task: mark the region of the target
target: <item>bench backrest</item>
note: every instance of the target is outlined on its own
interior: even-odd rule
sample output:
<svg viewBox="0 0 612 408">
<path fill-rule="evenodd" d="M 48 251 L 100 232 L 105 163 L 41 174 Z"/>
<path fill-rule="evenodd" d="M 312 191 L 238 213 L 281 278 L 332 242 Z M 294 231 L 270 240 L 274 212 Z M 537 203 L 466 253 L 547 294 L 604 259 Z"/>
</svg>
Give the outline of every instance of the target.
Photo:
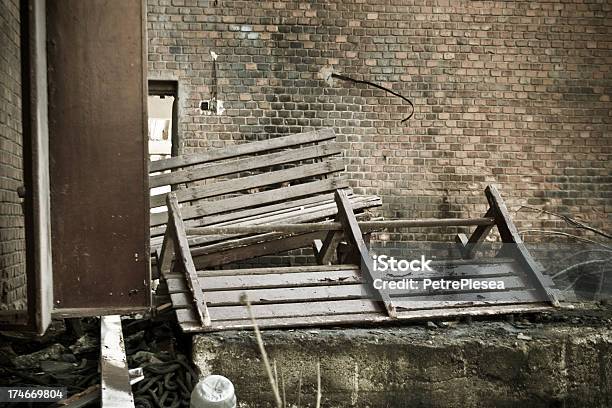
<svg viewBox="0 0 612 408">
<path fill-rule="evenodd" d="M 163 235 L 168 215 L 164 206 L 167 192 L 172 187 L 178 200 L 183 206 L 181 212 L 187 224 L 202 226 L 210 224 L 207 220 L 217 223 L 270 212 L 329 199 L 330 192 L 348 185 L 339 173 L 345 169 L 345 162 L 339 157 L 341 150 L 335 142 L 335 134 L 331 128 L 231 146 L 202 153 L 175 157 L 150 163 L 151 213 L 150 223 L 152 236 Z"/>
</svg>

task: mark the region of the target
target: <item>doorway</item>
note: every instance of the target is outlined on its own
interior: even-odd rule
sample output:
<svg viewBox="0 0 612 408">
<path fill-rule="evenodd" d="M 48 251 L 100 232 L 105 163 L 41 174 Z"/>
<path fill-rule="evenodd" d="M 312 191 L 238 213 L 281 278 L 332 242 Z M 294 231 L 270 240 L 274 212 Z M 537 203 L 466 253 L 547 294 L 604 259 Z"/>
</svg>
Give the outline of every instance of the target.
<svg viewBox="0 0 612 408">
<path fill-rule="evenodd" d="M 148 80 L 148 125 L 149 147 L 149 159 L 152 161 L 163 159 L 178 155 L 178 85 L 177 81 L 167 80 Z"/>
<path fill-rule="evenodd" d="M 149 80 L 148 85 L 148 138 L 149 160 L 154 161 L 164 159 L 178 155 L 178 82 L 170 80 Z M 171 190 L 170 185 L 151 188 L 151 195 L 163 194 Z M 164 210 L 155 208 L 152 212 Z"/>
</svg>

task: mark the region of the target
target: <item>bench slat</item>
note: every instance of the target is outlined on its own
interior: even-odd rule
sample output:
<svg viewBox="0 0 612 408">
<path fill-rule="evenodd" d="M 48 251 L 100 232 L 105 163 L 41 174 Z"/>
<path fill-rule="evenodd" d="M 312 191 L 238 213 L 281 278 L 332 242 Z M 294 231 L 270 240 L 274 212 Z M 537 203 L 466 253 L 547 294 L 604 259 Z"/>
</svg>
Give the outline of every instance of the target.
<svg viewBox="0 0 612 408">
<path fill-rule="evenodd" d="M 362 282 L 357 283 L 353 282 L 349 284 L 316 286 L 301 286 L 256 288 L 246 287 L 233 290 L 213 291 L 205 291 L 206 300 L 209 307 L 228 306 L 238 306 L 242 304 L 241 295 L 246 294 L 252 304 L 277 304 L 299 302 L 320 301 L 346 299 L 364 299 L 372 297 Z M 438 295 L 429 294 L 426 290 L 421 288 L 414 290 L 399 290 L 391 292 L 391 298 L 412 299 L 423 299 L 426 295 L 428 300 L 423 300 L 424 304 L 438 299 Z M 523 279 L 513 276 L 507 277 L 497 277 L 481 279 L 485 281 L 504 281 L 505 291 L 514 291 L 526 287 Z M 446 301 L 454 296 L 461 301 L 467 293 L 472 294 L 465 300 L 478 299 L 486 299 L 484 290 L 475 290 L 470 292 L 462 291 L 446 292 L 442 300 Z M 182 296 L 173 297 L 173 308 L 191 307 L 193 303 L 187 290 L 179 292 L 172 292 L 171 296 L 181 292 Z"/>
<path fill-rule="evenodd" d="M 182 183 L 192 182 L 211 178 L 221 176 L 278 165 L 292 163 L 312 159 L 323 158 L 341 153 L 341 149 L 338 146 L 327 144 L 298 149 L 294 149 L 286 151 L 264 155 L 245 158 L 226 163 L 217 163 L 198 168 L 192 169 L 181 170 L 169 173 L 159 174 L 151 176 L 149 180 L 149 187 L 151 188 Z"/>
<path fill-rule="evenodd" d="M 222 214 L 210 216 L 200 219 L 192 219 L 185 223 L 189 227 L 199 227 L 217 224 L 222 225 L 229 223 L 238 223 L 256 218 L 263 214 L 268 215 L 274 215 L 286 212 L 290 212 L 304 206 L 315 204 L 333 202 L 333 194 L 328 194 L 280 203 Z M 163 235 L 165 231 L 165 226 L 160 226 L 151 228 L 151 237 Z"/>
<path fill-rule="evenodd" d="M 252 305 L 253 313 L 257 319 L 320 315 L 326 316 L 331 315 L 370 312 L 376 312 L 380 310 L 374 301 L 366 299 L 360 299 L 356 300 L 344 300 L 317 302 L 295 303 L 256 305 Z M 247 319 L 249 316 L 247 308 L 243 306 L 222 306 L 209 308 L 215 319 L 224 320 Z"/>
<path fill-rule="evenodd" d="M 251 225 L 270 225 L 276 223 L 290 222 L 299 224 L 302 223 L 318 221 L 335 215 L 338 211 L 333 203 L 327 203 L 319 206 L 315 206 L 291 212 L 274 215 L 265 215 L 256 219 L 240 223 L 240 226 Z M 219 234 L 192 236 L 189 241 L 191 246 L 201 245 L 218 241 L 228 240 L 235 237 L 255 234 L 258 232 L 243 232 L 234 234 Z M 359 210 L 373 206 L 373 198 L 369 197 L 356 196 L 351 202 L 355 210 Z M 311 231 L 302 231 L 298 233 L 313 232 Z M 267 232 L 259 232 L 260 234 Z M 281 233 L 283 232 L 275 231 Z"/>
<path fill-rule="evenodd" d="M 329 179 L 310 182 L 278 189 L 234 197 L 221 200 L 212 201 L 182 208 L 183 219 L 186 220 L 198 217 L 202 217 L 214 214 L 218 214 L 229 211 L 251 207 L 277 202 L 305 196 L 319 194 L 348 186 L 348 181 L 344 178 Z M 165 224 L 167 220 L 167 212 L 151 213 L 150 222 L 150 226 L 155 226 Z"/>
<path fill-rule="evenodd" d="M 303 165 L 292 168 L 258 174 L 257 175 L 222 181 L 209 185 L 198 187 L 193 187 L 174 191 L 179 202 L 192 201 L 200 199 L 213 197 L 226 194 L 234 193 L 250 189 L 317 176 L 343 171 L 345 167 L 343 159 L 333 159 L 319 163 Z M 150 206 L 153 208 L 165 205 L 165 198 L 166 194 L 161 194 L 150 197 Z"/>
<path fill-rule="evenodd" d="M 206 268 L 218 266 L 241 260 L 250 259 L 261 256 L 279 253 L 295 249 L 309 247 L 314 239 L 321 239 L 324 234 L 319 232 L 313 233 L 279 237 L 273 241 L 268 237 L 264 237 L 257 242 L 249 241 L 245 246 L 235 247 L 204 255 L 198 256 L 194 255 L 194 261 L 197 268 Z M 262 238 L 260 235 L 256 238 Z"/>
<path fill-rule="evenodd" d="M 167 159 L 150 162 L 149 167 L 150 173 L 173 169 L 186 166 L 210 162 L 262 152 L 305 144 L 319 142 L 334 139 L 335 135 L 333 129 L 326 128 L 320 130 L 303 133 L 261 141 L 246 143 L 213 150 L 202 154 L 185 155 L 174 157 Z"/>
<path fill-rule="evenodd" d="M 209 244 L 205 246 L 201 246 L 196 248 L 192 248 L 193 255 L 201 255 L 216 251 L 227 249 L 234 247 L 241 247 L 247 244 L 259 242 L 293 234 L 285 233 L 266 233 L 244 236 L 244 234 L 238 235 L 238 238 L 228 239 L 221 242 Z M 337 208 L 330 207 L 319 211 L 310 212 L 303 214 L 297 214 L 292 218 L 299 222 L 306 222 L 329 217 L 337 214 Z M 357 195 L 357 199 L 352 204 L 357 211 L 362 209 L 371 207 L 368 201 L 361 201 Z M 195 237 L 190 243 L 199 241 Z M 324 233 L 326 231 L 318 231 Z"/>
</svg>

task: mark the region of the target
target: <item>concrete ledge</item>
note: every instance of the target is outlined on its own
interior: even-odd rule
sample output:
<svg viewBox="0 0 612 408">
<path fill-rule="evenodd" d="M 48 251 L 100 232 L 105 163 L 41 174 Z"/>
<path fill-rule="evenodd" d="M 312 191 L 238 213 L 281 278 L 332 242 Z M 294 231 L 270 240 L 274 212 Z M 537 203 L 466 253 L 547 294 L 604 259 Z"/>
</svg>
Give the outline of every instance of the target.
<svg viewBox="0 0 612 408">
<path fill-rule="evenodd" d="M 298 379 L 302 376 L 301 406 L 313 406 L 316 387 L 316 361 L 321 360 L 324 407 L 569 407 L 577 406 L 612 407 L 612 318 L 607 314 L 586 321 L 576 318 L 551 319 L 549 315 L 539 322 L 493 322 L 455 323 L 421 326 L 367 329 L 268 331 L 264 333 L 264 339 L 270 358 L 274 360 L 284 380 L 288 404 L 297 402 Z M 241 407 L 272 407 L 270 389 L 252 332 L 227 332 L 193 336 L 193 359 L 203 374 L 213 373 L 224 375 L 233 381 Z"/>
</svg>

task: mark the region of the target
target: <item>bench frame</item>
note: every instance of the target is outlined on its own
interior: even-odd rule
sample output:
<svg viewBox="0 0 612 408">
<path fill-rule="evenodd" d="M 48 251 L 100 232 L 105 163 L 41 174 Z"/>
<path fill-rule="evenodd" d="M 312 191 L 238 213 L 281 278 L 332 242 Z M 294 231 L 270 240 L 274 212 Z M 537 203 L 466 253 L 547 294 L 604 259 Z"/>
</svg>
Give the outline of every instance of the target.
<svg viewBox="0 0 612 408">
<path fill-rule="evenodd" d="M 466 315 L 483 315 L 540 311 L 558 305 L 558 300 L 550 288 L 551 280 L 543 274 L 527 250 L 510 218 L 501 196 L 495 187 L 489 186 L 484 190 L 490 207 L 483 218 L 373 221 L 358 222 L 345 191 L 337 190 L 334 195 L 338 213 L 334 222 L 248 226 L 185 228 L 175 193 L 168 193 L 167 202 L 170 216 L 168 222 L 160 261 L 162 273 L 169 284 L 169 290 L 181 327 L 186 331 L 210 331 L 250 327 L 250 320 L 243 319 L 235 299 L 231 300 L 238 287 L 221 289 L 208 288 L 200 284 L 223 275 L 233 279 L 245 275 L 244 291 L 260 291 L 277 296 L 277 306 L 267 304 L 268 299 L 260 299 L 261 318 L 257 320 L 261 327 L 286 327 L 354 323 L 390 322 L 399 319 L 420 319 Z M 461 265 L 483 271 L 483 265 L 512 264 L 507 275 L 508 281 L 520 283 L 513 292 L 485 293 L 493 301 L 463 300 L 456 306 L 450 301 L 435 302 L 439 307 L 426 307 L 413 299 L 425 299 L 423 295 L 402 300 L 376 290 L 372 284 L 375 274 L 372 269 L 372 259 L 364 238 L 364 232 L 427 226 L 477 226 L 471 237 L 460 235 L 457 240 L 464 259 L 452 261 L 454 265 Z M 285 234 L 281 242 L 299 234 L 308 237 L 325 232 L 324 239 L 314 245 L 319 266 L 279 268 L 265 268 L 228 271 L 196 271 L 187 236 L 241 232 L 246 234 L 269 232 Z M 300 302 L 310 302 L 308 297 L 283 300 L 283 293 L 314 292 L 317 286 L 326 285 L 328 281 L 334 284 L 323 288 L 330 293 L 342 293 L 349 297 L 329 298 L 337 302 L 320 303 L 319 311 L 309 315 Z M 512 244 L 510 249 L 505 245 L 496 258 L 487 262 L 474 258 L 475 253 L 493 227 L 497 227 L 503 243 Z M 333 252 L 340 249 L 342 240 L 356 265 L 330 265 Z M 262 276 L 263 281 L 286 277 L 291 283 L 259 289 L 248 276 Z M 217 320 L 210 308 L 224 312 L 226 317 Z M 327 274 L 333 278 L 325 277 L 322 283 L 314 277 Z M 274 309 L 289 310 L 289 315 L 282 315 Z M 219 300 L 207 303 L 207 295 Z M 359 287 L 368 294 L 359 297 Z M 467 293 L 465 299 L 476 298 Z"/>
</svg>

